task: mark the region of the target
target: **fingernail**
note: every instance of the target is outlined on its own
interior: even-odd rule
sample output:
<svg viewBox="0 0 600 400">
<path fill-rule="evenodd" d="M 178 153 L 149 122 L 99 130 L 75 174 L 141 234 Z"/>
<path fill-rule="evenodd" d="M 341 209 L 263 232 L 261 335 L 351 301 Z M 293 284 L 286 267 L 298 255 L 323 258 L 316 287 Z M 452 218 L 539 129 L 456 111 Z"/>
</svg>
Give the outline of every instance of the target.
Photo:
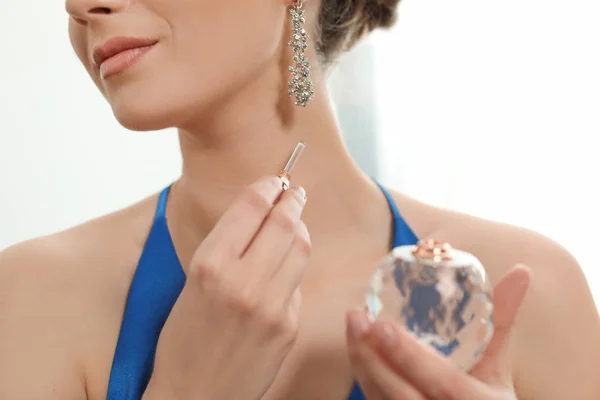
<svg viewBox="0 0 600 400">
<path fill-rule="evenodd" d="M 390 348 L 394 347 L 397 341 L 397 334 L 396 330 L 392 327 L 390 323 L 384 323 L 377 331 L 377 335 L 382 344 L 386 347 Z"/>
<path fill-rule="evenodd" d="M 369 329 L 371 324 L 367 317 L 364 313 L 360 312 L 353 312 L 348 315 L 348 327 L 351 334 L 354 338 L 361 338 Z"/>
<path fill-rule="evenodd" d="M 300 186 L 296 186 L 291 190 L 293 190 L 293 194 L 298 202 L 303 206 L 306 202 L 307 198 L 306 197 L 306 193 L 304 188 Z"/>
<path fill-rule="evenodd" d="M 273 186 L 281 191 L 282 189 L 282 181 L 280 177 L 273 177 L 272 176 L 271 181 L 273 185 Z"/>
<path fill-rule="evenodd" d="M 514 268 L 522 270 L 522 275 L 519 280 L 518 283 L 519 286 L 522 287 L 526 286 L 530 284 L 531 276 L 531 272 L 528 266 L 527 266 L 523 264 L 517 264 Z"/>
</svg>

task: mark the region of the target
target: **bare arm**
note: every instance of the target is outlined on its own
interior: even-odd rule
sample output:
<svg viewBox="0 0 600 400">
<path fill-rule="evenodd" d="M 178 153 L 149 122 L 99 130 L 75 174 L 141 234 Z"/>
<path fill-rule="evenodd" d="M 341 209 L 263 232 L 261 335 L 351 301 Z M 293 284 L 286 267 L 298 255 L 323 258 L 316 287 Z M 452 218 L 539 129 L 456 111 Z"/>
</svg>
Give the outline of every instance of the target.
<svg viewBox="0 0 600 400">
<path fill-rule="evenodd" d="M 534 274 L 530 291 L 522 308 L 517 327 L 514 350 L 516 380 L 515 384 L 521 400 L 550 400 L 579 399 L 583 400 L 600 399 L 600 319 L 585 278 L 577 262 L 564 250 L 544 238 L 536 238 L 542 242 L 533 245 L 546 250 L 530 261 Z"/>
<path fill-rule="evenodd" d="M 48 251 L 46 244 L 43 240 L 16 246 L 0 253 L 0 399 L 7 400 L 35 399 L 56 400 L 82 400 L 87 398 L 84 381 L 78 373 L 76 351 L 77 321 L 79 309 L 72 296 L 74 283 L 68 272 L 68 266 L 60 265 L 57 258 Z"/>
</svg>

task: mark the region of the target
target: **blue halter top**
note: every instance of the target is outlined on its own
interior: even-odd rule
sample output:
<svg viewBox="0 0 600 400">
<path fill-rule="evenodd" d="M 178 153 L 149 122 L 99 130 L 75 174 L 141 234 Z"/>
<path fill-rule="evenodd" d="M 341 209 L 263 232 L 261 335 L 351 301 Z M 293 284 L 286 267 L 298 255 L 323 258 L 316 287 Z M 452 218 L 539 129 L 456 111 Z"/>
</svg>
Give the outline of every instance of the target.
<svg viewBox="0 0 600 400">
<path fill-rule="evenodd" d="M 163 326 L 184 286 L 186 278 L 176 253 L 168 228 L 165 214 L 170 185 L 160 193 L 155 218 L 140 259 L 130 288 L 112 366 L 108 388 L 107 400 L 140 400 L 145 390 L 152 373 L 157 343 Z M 388 191 L 380 185 L 380 187 L 388 202 L 393 218 L 393 247 L 418 243 L 417 238 L 400 214 L 398 209 Z M 366 400 L 358 385 L 354 385 L 349 400 Z"/>
</svg>

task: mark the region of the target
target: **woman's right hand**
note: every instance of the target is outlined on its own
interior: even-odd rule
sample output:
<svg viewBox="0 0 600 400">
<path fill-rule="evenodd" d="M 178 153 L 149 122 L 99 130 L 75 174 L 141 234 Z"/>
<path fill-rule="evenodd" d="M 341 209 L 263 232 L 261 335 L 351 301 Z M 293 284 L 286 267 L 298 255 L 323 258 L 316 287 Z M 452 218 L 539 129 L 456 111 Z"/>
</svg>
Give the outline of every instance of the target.
<svg viewBox="0 0 600 400">
<path fill-rule="evenodd" d="M 311 246 L 308 231 L 300 218 L 306 201 L 304 189 L 294 188 L 282 193 L 282 183 L 277 177 L 268 177 L 260 180 L 246 188 L 225 213 L 197 250 L 188 271 L 186 284 L 164 327 L 158 344 L 154 371 L 144 399 L 195 400 L 246 400 L 259 399 L 271 385 L 297 336 L 301 296 L 298 288 L 308 261 Z"/>
</svg>

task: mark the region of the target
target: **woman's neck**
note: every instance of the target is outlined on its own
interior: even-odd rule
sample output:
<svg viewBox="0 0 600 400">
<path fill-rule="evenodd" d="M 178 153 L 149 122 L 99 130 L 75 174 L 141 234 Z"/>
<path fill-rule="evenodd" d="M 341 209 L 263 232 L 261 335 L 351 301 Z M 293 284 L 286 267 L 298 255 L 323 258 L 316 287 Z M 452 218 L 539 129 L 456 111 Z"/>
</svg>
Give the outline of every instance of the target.
<svg viewBox="0 0 600 400">
<path fill-rule="evenodd" d="M 377 187 L 356 165 L 345 148 L 325 87 L 321 85 L 320 92 L 307 108 L 297 108 L 288 98 L 257 96 L 231 101 L 213 120 L 204 122 L 200 128 L 186 128 L 179 131 L 183 162 L 182 176 L 173 186 L 168 213 L 174 241 L 181 242 L 178 251 L 183 262 L 187 262 L 200 240 L 205 237 L 241 190 L 252 182 L 265 175 L 276 175 L 281 171 L 297 143 L 305 140 L 306 147 L 293 172 L 291 182 L 306 188 L 308 201 L 303 218 L 309 229 L 314 242 L 320 237 L 338 237 L 336 230 L 354 224 L 360 229 L 369 231 L 375 217 L 387 217 L 388 209 L 372 206 L 384 203 Z M 381 228 L 383 237 L 387 237 L 387 229 Z M 262 110 L 278 110 L 269 113 Z"/>
</svg>

